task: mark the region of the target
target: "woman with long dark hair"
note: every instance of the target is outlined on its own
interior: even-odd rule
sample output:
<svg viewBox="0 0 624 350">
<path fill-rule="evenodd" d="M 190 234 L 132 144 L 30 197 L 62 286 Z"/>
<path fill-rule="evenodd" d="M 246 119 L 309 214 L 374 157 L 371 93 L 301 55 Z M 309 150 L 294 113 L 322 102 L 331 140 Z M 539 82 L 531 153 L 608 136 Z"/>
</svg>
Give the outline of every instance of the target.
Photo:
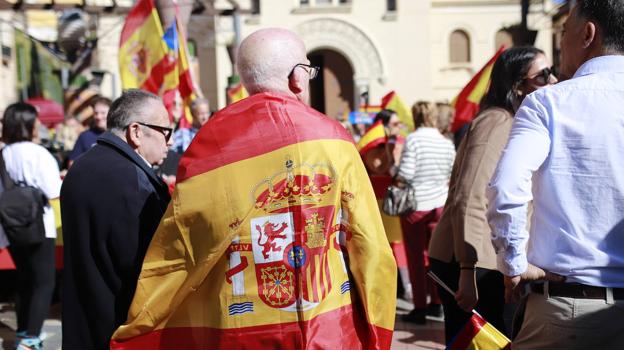
<svg viewBox="0 0 624 350">
<path fill-rule="evenodd" d="M 10 241 L 8 248 L 17 269 L 17 289 L 18 299 L 16 305 L 17 322 L 16 345 L 17 350 L 33 350 L 44 349 L 40 335 L 44 321 L 48 313 L 53 292 L 55 275 L 55 247 L 56 229 L 54 213 L 48 204 L 44 210 L 43 219 L 45 232 L 41 232 L 41 242 L 32 244 L 15 244 Z M 5 110 L 3 119 L 2 140 L 6 145 L 1 151 L 7 174 L 16 183 L 20 183 L 39 188 L 48 199 L 54 199 L 59 196 L 61 183 L 58 165 L 54 158 L 45 148 L 34 142 L 38 140 L 38 128 L 37 111 L 32 105 L 24 103 L 14 103 Z"/>
<path fill-rule="evenodd" d="M 472 315 L 470 310 L 475 309 L 489 322 L 502 331 L 506 330 L 503 317 L 504 301 L 503 275 L 496 270 L 496 255 L 490 241 L 491 232 L 486 219 L 487 201 L 485 195 L 486 186 L 494 171 L 509 135 L 515 112 L 519 107 L 525 96 L 538 89 L 557 82 L 547 59 L 542 51 L 533 47 L 516 47 L 504 51 L 494 64 L 489 88 L 480 105 L 480 111 L 471 124 L 458 150 L 450 181 L 449 193 L 441 219 L 432 237 L 429 250 L 432 270 L 457 293 L 453 296 L 444 291 L 440 291 L 445 317 L 445 335 L 447 344 L 453 339 Z"/>
</svg>

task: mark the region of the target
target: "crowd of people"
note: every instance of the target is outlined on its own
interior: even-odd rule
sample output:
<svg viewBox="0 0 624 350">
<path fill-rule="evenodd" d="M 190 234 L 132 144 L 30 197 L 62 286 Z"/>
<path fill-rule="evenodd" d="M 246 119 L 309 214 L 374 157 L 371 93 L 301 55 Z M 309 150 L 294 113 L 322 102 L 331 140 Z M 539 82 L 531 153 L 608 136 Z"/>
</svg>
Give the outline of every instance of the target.
<svg viewBox="0 0 624 350">
<path fill-rule="evenodd" d="M 237 68 L 249 97 L 210 116 L 208 101 L 199 98 L 192 103 L 192 127 L 178 129 L 180 110 L 172 116 L 158 96 L 141 90 L 128 90 L 113 101 L 101 97 L 93 101 L 94 117 L 86 132 L 71 118 L 56 129 L 56 141 L 73 150 L 57 159 L 41 145 L 36 109 L 25 103 L 11 104 L 3 114 L 1 165 L 13 182 L 39 188 L 49 202 L 60 198 L 64 244 L 62 317 L 64 349 L 229 348 L 272 349 L 276 348 L 389 349 L 392 339 L 397 295 L 413 302 L 413 308 L 402 320 L 424 325 L 428 316 L 444 316 L 445 340 L 449 345 L 475 312 L 512 339 L 513 349 L 581 349 L 591 346 L 618 350 L 624 343 L 624 188 L 620 163 L 624 148 L 623 116 L 619 107 L 624 97 L 624 0 L 577 0 L 572 4 L 561 45 L 561 63 L 557 76 L 543 51 L 531 46 L 509 47 L 494 63 L 488 88 L 478 113 L 455 144 L 445 106 L 418 100 L 412 108 L 415 129 L 408 134 L 396 112 L 382 109 L 373 121 L 385 129 L 386 141 L 360 153 L 348 128 L 309 107 L 309 82 L 319 71 L 310 65 L 302 39 L 286 29 L 270 28 L 251 33 L 238 48 Z M 48 204 L 43 213 L 44 230 L 38 243 L 13 244 L 0 229 L 0 247 L 7 246 L 18 270 L 16 349 L 43 349 L 41 330 L 54 289 L 54 216 Z M 414 195 L 408 212 L 393 219 L 380 211 L 380 202 L 389 184 L 410 188 Z M 454 294 L 435 284 L 426 274 L 434 273 Z M 505 310 L 515 310 L 513 325 L 505 320 Z"/>
</svg>

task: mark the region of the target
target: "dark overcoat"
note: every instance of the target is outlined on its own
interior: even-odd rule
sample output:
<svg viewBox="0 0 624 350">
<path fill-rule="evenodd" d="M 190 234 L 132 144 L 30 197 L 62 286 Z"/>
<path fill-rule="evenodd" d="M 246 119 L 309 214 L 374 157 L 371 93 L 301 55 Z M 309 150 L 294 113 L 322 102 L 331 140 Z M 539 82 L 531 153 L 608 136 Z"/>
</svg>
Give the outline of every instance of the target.
<svg viewBox="0 0 624 350">
<path fill-rule="evenodd" d="M 149 165 L 128 144 L 112 133 L 106 132 L 98 140 L 96 145 L 76 160 L 68 172 L 61 189 L 61 204 L 64 244 L 63 294 L 62 299 L 63 349 L 109 349 L 109 342 L 114 330 L 126 320 L 127 312 L 133 296 L 144 255 L 170 199 L 166 184 L 157 176 Z"/>
</svg>

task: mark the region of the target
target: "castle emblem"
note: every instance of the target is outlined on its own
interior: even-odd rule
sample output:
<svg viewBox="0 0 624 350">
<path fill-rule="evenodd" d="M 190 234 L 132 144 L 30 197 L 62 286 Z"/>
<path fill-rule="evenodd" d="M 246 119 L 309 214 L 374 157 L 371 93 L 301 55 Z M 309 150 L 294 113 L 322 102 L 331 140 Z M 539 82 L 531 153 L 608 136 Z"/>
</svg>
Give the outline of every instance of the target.
<svg viewBox="0 0 624 350">
<path fill-rule="evenodd" d="M 318 213 L 313 213 L 311 218 L 307 219 L 306 222 L 305 231 L 307 235 L 307 246 L 310 248 L 320 248 L 326 246 L 325 229 L 325 221 L 323 217 L 319 218 Z"/>
</svg>

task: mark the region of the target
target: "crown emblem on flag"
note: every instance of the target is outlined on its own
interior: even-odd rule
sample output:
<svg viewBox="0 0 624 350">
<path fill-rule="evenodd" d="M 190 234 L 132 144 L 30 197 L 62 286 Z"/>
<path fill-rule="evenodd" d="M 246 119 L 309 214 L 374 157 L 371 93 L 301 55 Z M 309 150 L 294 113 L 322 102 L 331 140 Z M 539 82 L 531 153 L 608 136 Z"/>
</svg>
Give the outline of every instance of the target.
<svg viewBox="0 0 624 350">
<path fill-rule="evenodd" d="M 252 200 L 255 204 L 255 208 L 270 211 L 294 205 L 309 204 L 318 204 L 322 199 L 323 195 L 331 190 L 335 180 L 335 170 L 328 164 L 307 164 L 295 165 L 293 161 L 288 158 L 284 164 L 285 170 L 278 173 L 264 180 L 257 184 L 252 192 Z"/>
</svg>

